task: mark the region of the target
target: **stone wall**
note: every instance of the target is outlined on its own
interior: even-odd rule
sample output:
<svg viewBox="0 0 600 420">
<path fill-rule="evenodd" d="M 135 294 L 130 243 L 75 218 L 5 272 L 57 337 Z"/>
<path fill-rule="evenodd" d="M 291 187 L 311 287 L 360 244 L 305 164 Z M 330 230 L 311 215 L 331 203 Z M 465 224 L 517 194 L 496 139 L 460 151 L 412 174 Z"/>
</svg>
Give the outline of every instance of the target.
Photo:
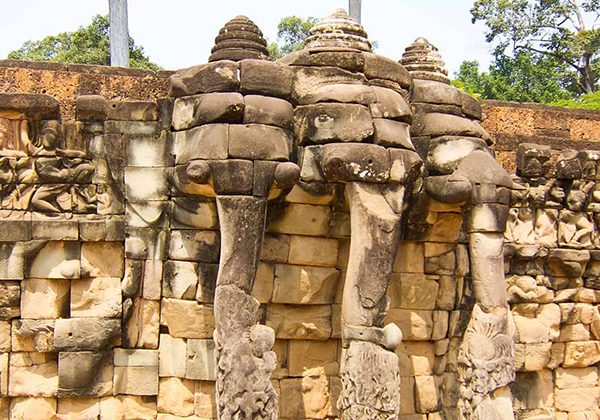
<svg viewBox="0 0 600 420">
<path fill-rule="evenodd" d="M 1 82 L 0 115 L 13 143 L 0 156 L 2 199 L 0 219 L 0 418 L 59 418 L 146 419 L 215 419 L 215 381 L 213 303 L 220 248 L 220 232 L 215 199 L 194 200 L 174 190 L 169 181 L 175 172 L 169 101 L 153 101 L 166 94 L 166 78 L 149 73 L 78 66 L 44 65 L 4 62 L 0 68 Z M 517 378 L 512 388 L 517 418 L 558 419 L 596 418 L 598 414 L 600 343 L 600 254 L 596 154 L 559 152 L 564 145 L 589 147 L 597 137 L 599 113 L 488 102 L 486 127 L 495 136 L 499 158 L 516 174 L 505 246 L 506 283 L 515 324 Z M 275 330 L 277 362 L 271 381 L 280 396 L 279 411 L 281 419 L 321 419 L 337 417 L 341 344 L 340 314 L 343 282 L 348 261 L 350 238 L 350 211 L 341 186 L 330 184 L 316 194 L 297 185 L 281 201 L 269 203 L 266 232 L 252 294 L 261 304 L 262 322 Z M 425 215 L 415 209 L 407 219 L 425 221 L 428 228 L 411 236 L 409 226 L 396 256 L 388 294 L 392 302 L 385 321 L 398 324 L 404 339 L 396 351 L 400 359 L 402 420 L 440 419 L 444 408 L 452 414 L 458 400 L 458 352 L 474 303 L 462 208 L 428 200 Z M 517 160 L 518 143 L 546 143 L 554 149 L 523 147 Z M 44 93 L 58 98 L 19 96 L 15 92 Z M 29 125 L 28 135 L 21 129 L 23 120 Z"/>
</svg>

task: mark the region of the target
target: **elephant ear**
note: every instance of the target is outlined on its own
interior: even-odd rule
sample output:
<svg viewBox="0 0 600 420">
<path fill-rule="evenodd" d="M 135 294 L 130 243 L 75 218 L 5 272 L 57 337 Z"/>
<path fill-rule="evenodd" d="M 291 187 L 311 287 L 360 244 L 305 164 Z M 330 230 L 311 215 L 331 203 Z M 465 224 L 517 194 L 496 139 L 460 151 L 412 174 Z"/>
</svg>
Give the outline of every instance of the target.
<svg viewBox="0 0 600 420">
<path fill-rule="evenodd" d="M 508 174 L 493 157 L 488 151 L 476 150 L 463 159 L 455 172 L 451 175 L 450 180 L 468 178 L 472 183 L 481 184 L 492 184 L 509 188 L 512 188 L 513 182 L 511 178 Z"/>
</svg>

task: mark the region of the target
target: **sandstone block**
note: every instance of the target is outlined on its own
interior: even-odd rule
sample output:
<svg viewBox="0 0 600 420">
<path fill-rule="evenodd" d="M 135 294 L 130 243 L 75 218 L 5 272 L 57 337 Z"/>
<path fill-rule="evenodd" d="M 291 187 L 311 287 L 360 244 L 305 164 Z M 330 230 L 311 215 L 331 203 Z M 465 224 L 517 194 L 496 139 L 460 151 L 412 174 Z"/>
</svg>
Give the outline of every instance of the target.
<svg viewBox="0 0 600 420">
<path fill-rule="evenodd" d="M 293 130 L 293 106 L 288 102 L 281 99 L 257 95 L 248 95 L 244 97 L 245 107 L 243 117 L 244 124 L 261 124 L 274 126 L 289 130 Z"/>
<path fill-rule="evenodd" d="M 303 105 L 308 104 L 337 102 L 338 103 L 353 103 L 367 106 L 376 102 L 377 98 L 372 87 L 367 85 L 354 84 L 334 83 L 334 84 L 319 86 L 299 99 L 299 104 Z"/>
<path fill-rule="evenodd" d="M 382 146 L 400 148 L 411 150 L 415 150 L 410 137 L 410 127 L 407 123 L 381 118 L 373 118 L 374 130 L 374 143 Z"/>
<path fill-rule="evenodd" d="M 284 161 L 289 159 L 292 151 L 292 138 L 289 131 L 276 127 L 260 124 L 245 124 L 243 125 L 231 125 L 229 128 L 229 157 L 254 160 L 275 160 Z"/>
<path fill-rule="evenodd" d="M 142 298 L 150 300 L 160 300 L 161 296 L 161 285 L 163 274 L 163 268 L 164 264 L 163 261 L 151 259 L 153 260 L 146 260 L 144 263 L 142 286 Z"/>
<path fill-rule="evenodd" d="M 284 339 L 294 339 L 323 340 L 329 338 L 332 332 L 331 313 L 331 305 L 283 305 L 271 304 L 267 310 L 267 314 L 266 325 L 272 328 L 275 332 L 277 338 Z"/>
<path fill-rule="evenodd" d="M 342 104 L 328 103 L 326 104 L 319 104 L 300 106 L 295 109 L 294 123 L 295 127 L 295 132 L 301 145 L 337 142 L 362 142 L 373 136 L 374 132 L 373 123 L 369 110 L 365 106 L 353 104 Z"/>
<path fill-rule="evenodd" d="M 339 277 L 339 273 L 337 269 L 294 265 L 281 265 L 277 264 L 275 267 L 275 281 L 273 291 L 273 302 L 280 303 L 324 304 L 333 302 L 337 288 Z"/>
<path fill-rule="evenodd" d="M 65 278 L 71 279 L 80 277 L 80 247 L 79 243 L 73 242 L 48 242 L 36 253 L 31 256 L 29 262 L 26 266 L 26 278 L 33 278 L 60 279 Z"/>
<path fill-rule="evenodd" d="M 12 398 L 10 401 L 10 419 L 27 420 L 48 419 L 52 419 L 56 418 L 57 408 L 57 403 L 55 398 Z"/>
<path fill-rule="evenodd" d="M 271 232 L 303 235 L 320 236 L 326 236 L 329 229 L 329 222 L 331 213 L 329 206 L 319 206 L 304 204 L 288 204 L 277 209 L 271 208 L 270 211 L 272 216 L 267 218 L 268 222 L 267 230 Z"/>
<path fill-rule="evenodd" d="M 58 400 L 57 419 L 63 420 L 70 419 L 77 420 L 98 419 L 100 416 L 100 400 L 97 398 L 62 398 Z"/>
<path fill-rule="evenodd" d="M 199 264 L 198 274 L 199 278 L 195 297 L 198 302 L 203 303 L 212 303 L 214 300 L 214 295 L 218 270 L 218 264 Z"/>
<path fill-rule="evenodd" d="M 439 287 L 437 282 L 429 278 L 423 274 L 411 273 L 405 273 L 401 274 L 392 274 L 388 288 L 388 295 L 391 299 L 391 303 L 392 307 L 406 309 L 414 309 L 431 310 L 435 308 Z"/>
<path fill-rule="evenodd" d="M 174 105 L 172 125 L 175 130 L 185 130 L 192 127 L 212 123 L 241 123 L 244 110 L 244 99 L 240 93 L 220 93 L 216 92 L 214 93 L 197 95 L 175 99 Z"/>
<path fill-rule="evenodd" d="M 403 375 L 418 376 L 426 376 L 433 375 L 434 371 L 434 366 L 436 358 L 435 351 L 435 345 L 430 342 L 411 341 L 407 341 L 398 347 L 396 351 L 401 361 L 401 371 Z"/>
<path fill-rule="evenodd" d="M 556 387 L 559 389 L 571 389 L 583 387 L 593 387 L 597 386 L 599 376 L 597 367 L 590 367 L 586 368 L 581 368 L 567 369 L 559 368 L 555 370 L 556 382 Z"/>
<path fill-rule="evenodd" d="M 0 352 L 9 352 L 11 349 L 11 321 L 0 321 Z"/>
<path fill-rule="evenodd" d="M 84 279 L 74 281 L 71 288 L 71 316 L 76 317 L 88 317 L 113 318 L 121 316 L 121 283 L 119 278 L 101 277 L 96 278 Z M 118 265 L 122 260 L 113 261 Z"/>
<path fill-rule="evenodd" d="M 187 229 L 191 228 L 202 229 L 214 229 L 218 227 L 218 218 L 215 204 L 208 202 L 199 202 L 198 200 L 186 197 L 177 197 L 172 199 L 173 203 L 171 226 L 176 229 Z"/>
<path fill-rule="evenodd" d="M 69 241 L 76 241 L 79 239 L 78 224 L 76 220 L 68 220 L 63 215 L 57 216 L 49 216 L 35 212 L 32 216 L 31 226 L 32 238 L 34 239 L 53 240 L 60 241 L 64 240 Z M 23 240 L 27 238 L 17 238 L 13 240 Z M 11 228 L 15 227 L 16 223 Z"/>
<path fill-rule="evenodd" d="M 184 378 L 186 373 L 186 368 L 187 348 L 185 340 L 173 337 L 167 334 L 161 334 L 160 338 L 159 353 L 159 376 L 164 377 L 171 376 Z"/>
<path fill-rule="evenodd" d="M 132 303 L 129 315 L 124 321 L 124 329 L 123 334 L 124 346 L 131 347 L 154 349 L 158 348 L 159 334 L 160 308 L 160 302 L 142 299 L 134 299 Z"/>
<path fill-rule="evenodd" d="M 56 350 L 54 346 L 54 320 L 42 320 L 23 319 L 12 321 L 12 351 L 19 352 L 52 352 Z M 10 341 L 10 331 L 9 333 L 9 339 Z"/>
<path fill-rule="evenodd" d="M 115 397 L 105 397 L 100 400 L 100 419 L 105 420 L 120 419 L 127 420 L 150 419 L 155 419 L 157 410 L 156 400 L 150 398 L 135 396 L 117 396 Z"/>
<path fill-rule="evenodd" d="M 240 78 L 239 64 L 229 61 L 221 60 L 216 62 L 194 66 L 187 69 L 181 70 L 169 78 L 169 96 L 177 97 L 193 95 L 198 93 L 225 92 L 235 91 L 239 90 Z"/>
<path fill-rule="evenodd" d="M 148 167 L 126 167 L 124 172 L 125 182 L 125 194 L 128 201 L 139 203 L 143 203 L 149 200 L 159 201 L 163 200 L 167 197 L 169 188 L 164 168 Z"/>
<path fill-rule="evenodd" d="M 252 193 L 254 182 L 254 167 L 253 162 L 249 160 L 229 159 L 230 160 L 215 161 L 211 162 L 210 166 L 212 174 L 213 184 L 215 193 L 219 195 L 246 195 Z"/>
<path fill-rule="evenodd" d="M 251 295 L 261 303 L 270 303 L 273 295 L 274 281 L 274 270 L 272 266 L 261 262 L 259 262 L 255 279 L 251 292 Z"/>
<path fill-rule="evenodd" d="M 559 341 L 563 342 L 576 341 L 586 341 L 590 339 L 590 332 L 588 327 L 582 324 L 564 325 L 560 330 L 560 334 Z"/>
<path fill-rule="evenodd" d="M 78 397 L 98 397 L 112 394 L 113 369 L 111 352 L 62 352 L 59 354 L 58 371 L 58 393 L 59 397 L 69 396 Z"/>
<path fill-rule="evenodd" d="M 114 357 L 113 362 L 115 366 L 158 366 L 159 355 L 157 350 L 128 349 L 114 349 Z"/>
<path fill-rule="evenodd" d="M 362 54 L 365 60 L 364 74 L 369 79 L 380 79 L 389 80 L 398 83 L 402 88 L 410 88 L 412 79 L 409 72 L 402 65 L 395 61 L 390 59 L 373 53 L 363 52 Z"/>
<path fill-rule="evenodd" d="M 289 263 L 291 264 L 320 266 L 331 267 L 335 266 L 338 256 L 338 241 L 333 239 L 299 236 L 291 236 L 290 239 Z"/>
<path fill-rule="evenodd" d="M 241 69 L 241 91 L 246 94 L 249 93 L 288 98 L 292 92 L 293 74 L 292 69 L 286 66 L 276 63 L 264 60 L 243 60 L 240 65 Z"/>
<path fill-rule="evenodd" d="M 382 87 L 374 86 L 372 88 L 376 94 L 377 100 L 375 103 L 369 105 L 371 114 L 373 118 L 384 118 L 403 121 L 410 122 L 412 116 L 410 107 L 405 99 L 396 91 Z"/>
<path fill-rule="evenodd" d="M 165 266 L 162 296 L 169 298 L 184 299 L 195 299 L 198 282 L 198 264 L 196 263 L 180 261 L 166 261 Z"/>
<path fill-rule="evenodd" d="M 81 318 L 71 318 L 69 319 L 58 319 L 55 323 L 55 332 L 54 339 L 56 348 L 62 351 L 88 351 L 107 350 L 121 345 L 121 319 Z"/>
<path fill-rule="evenodd" d="M 322 151 L 322 171 L 325 179 L 331 182 L 343 182 L 352 181 L 381 183 L 387 181 L 389 177 L 391 166 L 390 156 L 387 149 L 377 145 L 367 144 L 341 144 L 337 143 L 323 146 Z"/>
<path fill-rule="evenodd" d="M 433 330 L 433 311 L 417 310 L 410 310 L 391 308 L 385 319 L 385 323 L 394 323 L 399 326 L 403 334 L 403 340 L 410 341 L 429 340 Z"/>
<path fill-rule="evenodd" d="M 68 315 L 69 290 L 70 282 L 67 280 L 51 280 L 33 279 L 22 281 L 23 287 L 21 303 L 21 315 L 23 318 L 42 319 L 53 319 L 63 317 Z"/>
<path fill-rule="evenodd" d="M 600 341 L 583 341 L 581 342 L 570 342 L 566 343 L 565 352 L 565 357 L 563 365 L 565 367 L 586 367 L 594 365 L 600 361 Z"/>
<path fill-rule="evenodd" d="M 325 419 L 335 403 L 329 386 L 329 382 L 326 376 L 310 376 L 302 378 L 286 379 L 280 381 L 281 391 L 281 417 L 292 419 L 308 418 L 315 419 Z"/>
<path fill-rule="evenodd" d="M 128 366 L 128 367 L 114 366 L 114 379 L 113 377 L 114 386 L 113 395 L 121 394 L 145 396 L 157 395 L 159 390 L 158 383 L 159 383 L 158 370 L 158 366 Z"/>
<path fill-rule="evenodd" d="M 328 66 L 316 68 L 312 67 L 293 67 L 294 75 L 293 89 L 292 96 L 299 104 L 305 96 L 309 95 L 321 86 L 327 86 L 334 83 L 341 84 L 350 84 L 367 85 L 365 77 L 361 74 L 340 69 L 335 65 L 330 67 Z"/>
<path fill-rule="evenodd" d="M 196 159 L 227 159 L 228 155 L 229 139 L 229 126 L 226 124 L 209 124 L 175 133 L 174 138 L 174 153 L 176 158 L 175 162 L 178 164 L 184 164 Z"/>
<path fill-rule="evenodd" d="M 555 389 L 555 408 L 561 411 L 581 411 L 597 409 L 600 396 L 600 387 L 594 387 L 590 388 L 582 387 L 571 389 Z"/>
<path fill-rule="evenodd" d="M 206 339 L 202 340 L 196 339 L 187 339 L 187 354 L 185 370 L 185 378 L 193 380 L 197 380 L 212 381 L 216 380 L 216 366 L 215 345 L 213 339 Z"/>
<path fill-rule="evenodd" d="M 417 413 L 425 413 L 434 412 L 439 409 L 439 400 L 438 389 L 434 376 L 415 376 L 415 402 Z"/>
<path fill-rule="evenodd" d="M 220 242 L 218 234 L 213 231 L 173 230 L 171 234 L 169 249 L 169 258 L 176 260 L 202 262 L 214 263 L 218 262 L 220 249 Z"/>
<path fill-rule="evenodd" d="M 302 340 L 290 340 L 288 347 L 288 358 L 289 376 L 318 376 L 320 375 L 333 376 L 337 375 L 339 369 L 337 341 L 333 340 L 322 341 Z"/>
<path fill-rule="evenodd" d="M 56 354 L 48 353 L 12 353 L 10 358 L 9 367 L 8 394 L 11 397 L 27 396 L 38 397 L 56 397 L 58 390 L 58 374 Z"/>
<path fill-rule="evenodd" d="M 189 416 L 194 414 L 194 403 L 195 385 L 193 381 L 189 380 L 171 377 L 172 378 L 160 378 L 159 389 L 157 400 L 157 408 L 162 413 L 172 414 L 178 416 Z"/>
<path fill-rule="evenodd" d="M 196 381 L 194 400 L 194 413 L 201 418 L 216 418 L 215 390 L 214 382 L 208 382 Z"/>
<path fill-rule="evenodd" d="M 0 397 L 4 397 L 8 396 L 8 390 L 9 368 L 9 353 L 0 353 Z"/>
<path fill-rule="evenodd" d="M 405 242 L 401 242 L 398 247 L 397 253 L 395 257 L 393 268 L 393 272 L 398 273 L 424 273 L 424 247 L 422 243 Z"/>
<path fill-rule="evenodd" d="M 122 277 L 124 270 L 123 264 L 124 256 L 124 251 L 122 242 L 84 242 L 81 248 L 82 276 L 93 277 Z"/>
<path fill-rule="evenodd" d="M 161 307 L 161 324 L 166 326 L 170 335 L 180 338 L 211 338 L 213 331 L 215 322 L 212 307 L 196 303 L 198 302 L 172 299 L 163 299 Z"/>
<path fill-rule="evenodd" d="M 465 118 L 453 115 L 437 113 L 430 113 L 417 115 L 411 127 L 411 134 L 414 136 L 426 136 L 435 137 L 448 135 L 453 136 L 469 136 L 488 140 L 489 136 L 478 122 Z"/>
<path fill-rule="evenodd" d="M 547 407 L 552 407 L 554 401 L 553 394 L 554 390 L 552 372 L 551 370 L 546 369 L 538 372 L 522 372 L 517 375 L 514 384 L 511 388 L 512 393 L 515 400 L 514 405 L 516 409 L 530 410 Z"/>
</svg>

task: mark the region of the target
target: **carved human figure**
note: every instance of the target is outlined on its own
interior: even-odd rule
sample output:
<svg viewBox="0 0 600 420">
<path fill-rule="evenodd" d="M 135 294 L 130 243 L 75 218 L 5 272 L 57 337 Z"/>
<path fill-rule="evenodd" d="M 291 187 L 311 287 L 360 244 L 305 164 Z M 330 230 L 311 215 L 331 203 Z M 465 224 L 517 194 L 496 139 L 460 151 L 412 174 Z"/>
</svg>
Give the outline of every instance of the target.
<svg viewBox="0 0 600 420">
<path fill-rule="evenodd" d="M 269 56 L 260 30 L 247 17 L 239 16 L 226 24 L 217 37 L 209 63 L 180 71 L 170 78 L 170 95 L 175 98 L 172 119 L 175 143 L 176 167 L 171 175 L 173 186 L 186 195 L 216 197 L 221 235 L 221 249 L 214 304 L 216 326 L 214 334 L 217 362 L 216 400 L 218 419 L 276 419 L 278 414 L 278 399 L 270 380 L 276 359 L 273 347 L 276 335 L 272 329 L 259 323 L 261 317 L 260 304 L 251 294 L 255 278 L 265 226 L 267 201 L 280 195 L 298 180 L 299 167 L 290 161 L 295 155 L 292 128 L 293 112 L 291 104 L 286 100 L 291 94 L 291 71 L 284 66 L 265 60 Z"/>
<path fill-rule="evenodd" d="M 481 119 L 481 107 L 474 98 L 450 86 L 443 61 L 436 48 L 423 38 L 418 38 L 406 51 L 401 62 L 413 75 L 411 102 L 415 115 L 411 130 L 412 137 L 426 163 L 427 172 L 424 182 L 426 192 L 434 199 L 443 203 L 462 204 L 469 244 L 470 264 L 475 301 L 471 319 L 465 333 L 458 357 L 458 365 L 460 384 L 459 414 L 461 418 L 480 419 L 514 419 L 508 386 L 515 378 L 514 351 L 504 275 L 503 238 L 507 220 L 512 180 L 495 160 L 490 150 L 491 139 L 479 123 Z M 527 241 L 531 232 L 531 221 L 527 220 Z M 533 214 L 526 210 L 521 216 L 531 219 Z M 534 171 L 540 172 L 544 164 L 539 162 Z"/>
<path fill-rule="evenodd" d="M 400 376 L 398 358 L 393 350 L 401 343 L 402 333 L 395 324 L 384 325 L 384 318 L 390 305 L 386 293 L 400 236 L 401 217 L 406 206 L 405 194 L 409 194 L 414 180 L 420 175 L 421 161 L 411 142 L 409 131 L 411 112 L 406 100 L 411 82 L 408 72 L 396 62 L 371 53 L 371 45 L 363 28 L 342 10 L 338 10 L 314 26 L 304 48 L 279 60 L 292 68 L 295 72 L 293 98 L 298 105 L 295 109 L 295 134 L 302 148 L 301 182 L 344 183 L 351 219 L 351 242 L 342 300 L 342 349 L 340 373 L 343 388 L 338 401 L 341 419 L 397 419 L 400 407 Z"/>
</svg>

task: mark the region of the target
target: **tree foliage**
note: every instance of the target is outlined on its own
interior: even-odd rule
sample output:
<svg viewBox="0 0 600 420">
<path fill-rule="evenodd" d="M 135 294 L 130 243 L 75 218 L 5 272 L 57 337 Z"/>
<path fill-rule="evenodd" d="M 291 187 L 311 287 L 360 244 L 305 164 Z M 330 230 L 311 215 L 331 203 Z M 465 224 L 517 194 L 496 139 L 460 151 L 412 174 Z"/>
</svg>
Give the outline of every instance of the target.
<svg viewBox="0 0 600 420">
<path fill-rule="evenodd" d="M 480 98 L 522 102 L 532 102 L 551 103 L 558 100 L 571 98 L 571 94 L 564 88 L 573 80 L 562 79 L 556 75 L 563 74 L 564 64 L 558 62 L 552 57 L 542 55 L 523 50 L 517 53 L 514 58 L 503 55 L 498 56 L 490 66 L 488 72 L 480 72 L 479 65 L 476 61 L 466 61 L 461 64 L 459 71 L 456 75 L 455 85 Z"/>
<path fill-rule="evenodd" d="M 38 41 L 27 41 L 18 49 L 9 53 L 7 58 L 37 61 L 45 61 L 101 65 L 110 65 L 109 21 L 108 16 L 96 15 L 91 24 L 71 32 L 64 32 L 57 35 L 48 36 Z M 159 70 L 159 66 L 149 60 L 142 47 L 136 45 L 131 36 L 129 40 L 130 60 L 130 67 L 137 68 Z"/>
<path fill-rule="evenodd" d="M 600 30 L 589 25 L 600 16 L 600 0 L 476 0 L 471 11 L 473 22 L 483 21 L 487 27 L 486 41 L 496 43 L 496 56 L 500 59 L 504 55 L 518 60 L 520 51 L 529 51 L 537 59 L 542 56 L 552 58 L 557 64 L 564 65 L 561 78 L 569 78 L 564 74 L 570 72 L 575 73 L 576 84 L 571 87 L 575 93 L 589 93 L 595 91 L 599 76 L 598 59 L 600 44 Z"/>
<path fill-rule="evenodd" d="M 285 55 L 298 50 L 304 46 L 304 42 L 310 34 L 310 29 L 317 23 L 318 19 L 311 17 L 306 18 L 306 19 L 295 16 L 286 16 L 281 19 L 278 25 L 277 38 L 277 42 L 270 43 L 268 47 L 271 57 L 275 59 L 279 58 Z"/>
</svg>

